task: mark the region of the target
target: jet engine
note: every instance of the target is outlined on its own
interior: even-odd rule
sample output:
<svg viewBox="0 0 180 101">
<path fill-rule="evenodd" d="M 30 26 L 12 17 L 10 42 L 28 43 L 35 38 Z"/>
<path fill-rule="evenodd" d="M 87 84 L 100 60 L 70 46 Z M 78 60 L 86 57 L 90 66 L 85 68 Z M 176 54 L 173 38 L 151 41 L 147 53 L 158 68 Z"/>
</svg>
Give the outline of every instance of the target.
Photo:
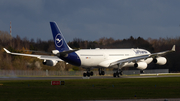
<svg viewBox="0 0 180 101">
<path fill-rule="evenodd" d="M 143 70 L 147 68 L 147 63 L 145 62 L 139 62 L 137 63 L 136 64 L 135 62 L 134 67 L 138 69 Z"/>
<path fill-rule="evenodd" d="M 166 64 L 167 60 L 165 57 L 158 57 L 154 59 L 153 58 L 153 62 L 157 64 L 162 65 Z"/>
<path fill-rule="evenodd" d="M 44 65 L 51 66 L 55 66 L 57 63 L 57 61 L 53 60 L 44 60 L 43 63 Z"/>
</svg>

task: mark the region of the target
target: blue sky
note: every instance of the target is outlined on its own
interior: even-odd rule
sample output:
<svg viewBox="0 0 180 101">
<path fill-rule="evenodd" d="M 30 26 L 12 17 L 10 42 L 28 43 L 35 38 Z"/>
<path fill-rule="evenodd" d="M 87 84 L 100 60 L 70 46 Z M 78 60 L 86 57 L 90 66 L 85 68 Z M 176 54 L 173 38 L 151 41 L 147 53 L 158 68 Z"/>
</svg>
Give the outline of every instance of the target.
<svg viewBox="0 0 180 101">
<path fill-rule="evenodd" d="M 60 29 L 67 41 L 71 41 L 75 38 L 80 38 L 85 40 L 89 40 L 93 41 L 103 37 L 111 37 L 115 39 L 121 39 L 128 38 L 132 36 L 136 38 L 140 36 L 146 39 L 149 38 L 157 39 L 160 37 L 164 38 L 168 37 L 173 38 L 180 36 L 180 1 L 178 0 L 0 0 L 0 31 L 9 31 L 9 26 L 10 20 L 12 23 L 12 34 L 14 38 L 18 35 L 22 38 L 26 37 L 29 39 L 35 39 L 39 38 L 43 40 L 47 40 L 52 39 L 51 29 L 50 28 L 49 21 L 54 21 L 58 24 Z"/>
</svg>

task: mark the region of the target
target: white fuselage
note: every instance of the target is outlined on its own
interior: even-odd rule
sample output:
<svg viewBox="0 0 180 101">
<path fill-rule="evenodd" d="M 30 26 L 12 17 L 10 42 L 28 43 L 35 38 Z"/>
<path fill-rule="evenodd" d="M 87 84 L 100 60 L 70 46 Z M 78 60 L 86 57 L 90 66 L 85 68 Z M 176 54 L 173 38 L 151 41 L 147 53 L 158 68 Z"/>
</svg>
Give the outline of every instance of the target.
<svg viewBox="0 0 180 101">
<path fill-rule="evenodd" d="M 81 67 L 107 67 L 109 66 L 108 62 L 109 63 L 120 60 L 125 59 L 132 57 L 143 55 L 147 55 L 152 54 L 146 50 L 142 49 L 82 49 L 78 51 L 76 51 L 76 53 L 79 57 L 81 62 Z M 123 66 L 123 67 L 128 66 L 132 66 L 135 64 L 131 62 L 129 63 L 125 63 Z M 148 65 L 152 60 L 152 58 L 149 58 L 145 60 L 141 60 L 147 63 Z"/>
</svg>

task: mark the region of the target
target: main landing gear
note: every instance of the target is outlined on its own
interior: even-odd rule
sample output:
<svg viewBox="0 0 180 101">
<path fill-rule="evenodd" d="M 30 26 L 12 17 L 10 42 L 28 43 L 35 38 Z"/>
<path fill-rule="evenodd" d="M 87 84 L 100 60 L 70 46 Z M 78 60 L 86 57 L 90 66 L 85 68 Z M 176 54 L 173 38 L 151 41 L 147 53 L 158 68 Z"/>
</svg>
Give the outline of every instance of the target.
<svg viewBox="0 0 180 101">
<path fill-rule="evenodd" d="M 90 68 L 87 68 L 86 71 L 88 72 L 83 73 L 83 77 L 87 77 L 85 76 L 89 77 L 94 75 L 94 74 L 91 70 L 90 72 Z M 99 68 L 98 71 L 99 71 L 99 75 L 105 75 L 105 72 L 103 68 Z"/>
<path fill-rule="evenodd" d="M 103 68 L 99 68 L 98 71 L 99 71 L 99 75 L 105 75 L 105 70 L 104 72 Z"/>
<path fill-rule="evenodd" d="M 86 77 L 87 76 L 88 77 L 93 76 L 93 72 L 91 71 L 92 72 L 88 71 L 85 73 L 83 73 L 83 76 Z"/>
<path fill-rule="evenodd" d="M 121 69 L 122 69 L 122 65 L 125 63 L 123 63 L 117 64 L 118 68 L 114 70 L 116 72 L 113 73 L 113 77 L 120 77 L 118 76 L 123 75 L 123 73 Z"/>
<path fill-rule="evenodd" d="M 114 74 L 113 72 L 113 77 L 120 77 L 120 74 L 122 77 L 123 73 L 122 70 L 117 70 Z"/>
<path fill-rule="evenodd" d="M 89 70 L 91 69 L 87 69 L 87 72 L 82 74 L 84 75 L 82 76 L 87 77 L 85 76 L 89 77 L 94 75 L 95 74 L 91 71 Z"/>
</svg>

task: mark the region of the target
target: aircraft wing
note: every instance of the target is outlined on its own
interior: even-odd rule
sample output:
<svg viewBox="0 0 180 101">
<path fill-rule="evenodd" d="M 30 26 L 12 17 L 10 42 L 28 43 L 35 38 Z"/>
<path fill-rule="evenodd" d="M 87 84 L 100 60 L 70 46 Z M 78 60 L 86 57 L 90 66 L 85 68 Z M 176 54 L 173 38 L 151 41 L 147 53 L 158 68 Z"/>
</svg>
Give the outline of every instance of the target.
<svg viewBox="0 0 180 101">
<path fill-rule="evenodd" d="M 117 64 L 124 65 L 122 64 L 127 63 L 134 62 L 135 63 L 143 59 L 145 59 L 149 58 L 149 55 L 140 55 L 142 56 L 131 57 L 124 59 L 123 59 L 110 63 L 109 67 Z"/>
<path fill-rule="evenodd" d="M 27 56 L 31 57 L 35 57 L 39 59 L 46 60 L 51 60 L 62 61 L 64 60 L 62 60 L 56 56 L 40 55 L 27 54 L 19 53 L 13 53 L 9 51 L 5 48 L 2 48 L 9 54 L 16 55 Z"/>
<path fill-rule="evenodd" d="M 156 53 L 152 53 L 150 56 L 150 57 L 155 58 L 157 57 L 166 55 L 168 53 L 176 51 L 175 50 L 175 45 L 173 45 L 172 49 L 167 51 L 160 52 Z"/>
<path fill-rule="evenodd" d="M 123 63 L 127 63 L 134 62 L 135 63 L 143 59 L 146 60 L 144 59 L 151 58 L 156 58 L 157 57 L 166 55 L 168 53 L 176 51 L 175 50 L 175 45 L 174 45 L 171 50 L 161 52 L 149 54 L 150 55 L 143 55 L 132 57 L 127 58 L 119 60 L 113 61 L 115 62 L 110 61 L 102 62 L 100 65 L 104 67 L 111 67 L 111 66 L 119 64 L 121 66 L 125 64 Z"/>
</svg>

